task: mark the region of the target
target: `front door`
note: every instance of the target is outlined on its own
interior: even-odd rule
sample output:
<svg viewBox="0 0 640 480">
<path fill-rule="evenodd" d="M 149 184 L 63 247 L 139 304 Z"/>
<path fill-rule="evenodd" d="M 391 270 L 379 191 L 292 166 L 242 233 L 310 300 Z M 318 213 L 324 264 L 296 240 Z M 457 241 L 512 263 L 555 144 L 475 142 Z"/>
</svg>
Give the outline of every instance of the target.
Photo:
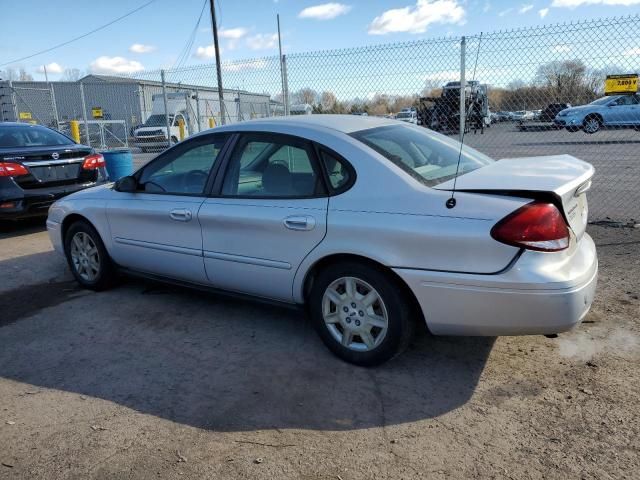
<svg viewBox="0 0 640 480">
<path fill-rule="evenodd" d="M 107 205 L 108 218 L 111 230 L 113 248 L 111 253 L 115 262 L 125 267 L 140 271 L 198 283 L 207 283 L 202 256 L 202 235 L 197 213 L 205 198 L 205 193 L 211 171 L 228 136 L 219 134 L 193 138 L 163 153 L 136 174 L 140 190 L 134 193 L 117 192 Z"/>
<path fill-rule="evenodd" d="M 246 133 L 241 135 L 229 159 L 217 196 L 205 200 L 199 212 L 199 220 L 202 226 L 204 262 L 209 280 L 214 287 L 285 301 L 292 301 L 292 289 L 295 272 L 302 261 L 325 237 L 328 200 L 313 148 L 309 142 L 295 137 L 273 134 Z"/>
</svg>

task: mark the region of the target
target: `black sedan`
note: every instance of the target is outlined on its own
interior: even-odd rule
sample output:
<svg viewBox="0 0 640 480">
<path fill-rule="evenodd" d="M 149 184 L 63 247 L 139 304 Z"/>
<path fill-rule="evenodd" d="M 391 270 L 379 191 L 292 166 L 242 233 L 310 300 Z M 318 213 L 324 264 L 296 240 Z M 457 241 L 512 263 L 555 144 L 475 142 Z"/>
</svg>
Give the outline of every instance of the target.
<svg viewBox="0 0 640 480">
<path fill-rule="evenodd" d="M 0 122 L 0 219 L 14 219 L 38 216 L 46 216 L 49 207 L 56 199 L 73 192 L 107 182 L 108 177 L 103 156 L 90 147 L 78 144 L 68 137 L 52 129 L 43 126 L 20 123 Z"/>
</svg>

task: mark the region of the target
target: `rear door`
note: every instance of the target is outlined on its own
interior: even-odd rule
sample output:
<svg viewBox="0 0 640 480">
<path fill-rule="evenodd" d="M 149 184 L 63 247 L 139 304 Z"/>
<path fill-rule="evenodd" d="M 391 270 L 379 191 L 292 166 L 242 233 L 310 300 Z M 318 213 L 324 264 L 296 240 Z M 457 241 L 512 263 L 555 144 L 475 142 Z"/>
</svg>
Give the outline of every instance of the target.
<svg viewBox="0 0 640 480">
<path fill-rule="evenodd" d="M 201 228 L 198 219 L 198 210 L 204 201 L 209 179 L 228 137 L 224 134 L 213 134 L 189 140 L 163 153 L 136 174 L 139 186 L 136 193 L 116 192 L 106 206 L 112 238 L 112 256 L 118 264 L 135 270 L 198 283 L 207 283 L 203 262 Z"/>
<path fill-rule="evenodd" d="M 224 169 L 224 175 L 216 179 L 215 196 L 204 201 L 198 217 L 202 227 L 204 261 L 207 275 L 212 285 L 219 288 L 285 301 L 292 301 L 292 286 L 296 271 L 301 262 L 325 237 L 328 199 L 320 168 L 311 144 L 300 138 L 276 134 L 242 133 Z"/>
</svg>

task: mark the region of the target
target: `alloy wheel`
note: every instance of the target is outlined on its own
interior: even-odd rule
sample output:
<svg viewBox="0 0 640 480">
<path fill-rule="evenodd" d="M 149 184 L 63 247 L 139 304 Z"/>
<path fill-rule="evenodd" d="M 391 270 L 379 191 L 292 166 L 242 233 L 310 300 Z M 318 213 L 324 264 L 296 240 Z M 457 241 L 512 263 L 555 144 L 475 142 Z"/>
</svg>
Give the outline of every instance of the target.
<svg viewBox="0 0 640 480">
<path fill-rule="evenodd" d="M 89 234 L 82 232 L 77 232 L 72 238 L 70 252 L 73 266 L 76 272 L 83 280 L 91 282 L 96 280 L 100 272 L 100 258 L 97 246 Z"/>
<path fill-rule="evenodd" d="M 360 352 L 373 350 L 383 341 L 388 329 L 388 316 L 387 309 L 381 296 L 371 285 L 360 279 L 353 277 L 341 277 L 334 281 L 326 288 L 322 301 L 322 313 L 325 324 L 330 333 L 335 340 L 345 347 Z"/>
</svg>

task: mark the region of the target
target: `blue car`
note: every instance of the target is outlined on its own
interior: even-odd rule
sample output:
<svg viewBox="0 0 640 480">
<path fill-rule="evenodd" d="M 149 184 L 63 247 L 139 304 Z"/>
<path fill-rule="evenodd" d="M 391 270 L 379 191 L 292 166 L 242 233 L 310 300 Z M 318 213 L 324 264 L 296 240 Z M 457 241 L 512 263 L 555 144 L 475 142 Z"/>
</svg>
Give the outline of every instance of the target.
<svg viewBox="0 0 640 480">
<path fill-rule="evenodd" d="M 565 109 L 558 113 L 554 121 L 557 126 L 566 128 L 569 132 L 575 132 L 581 129 L 585 132 L 591 134 L 595 133 L 603 128 L 631 128 L 640 129 L 640 94 L 607 96 L 594 101 L 589 104 Z"/>
</svg>

